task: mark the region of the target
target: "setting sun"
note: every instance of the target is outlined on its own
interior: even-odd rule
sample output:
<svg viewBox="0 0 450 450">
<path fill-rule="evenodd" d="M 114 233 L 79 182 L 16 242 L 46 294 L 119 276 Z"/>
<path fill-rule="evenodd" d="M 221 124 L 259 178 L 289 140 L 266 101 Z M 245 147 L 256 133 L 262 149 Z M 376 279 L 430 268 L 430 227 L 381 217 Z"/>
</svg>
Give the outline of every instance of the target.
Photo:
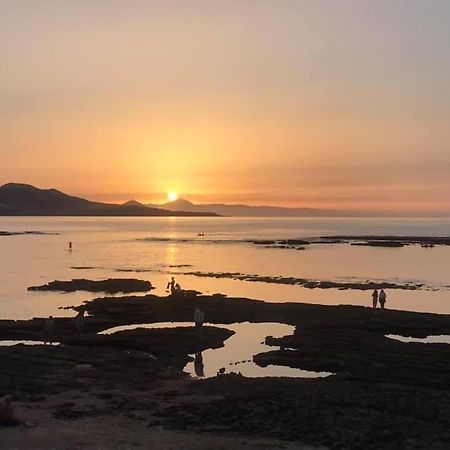
<svg viewBox="0 0 450 450">
<path fill-rule="evenodd" d="M 178 194 L 175 192 L 169 192 L 167 195 L 168 200 L 170 201 L 174 201 L 178 199 Z"/>
</svg>

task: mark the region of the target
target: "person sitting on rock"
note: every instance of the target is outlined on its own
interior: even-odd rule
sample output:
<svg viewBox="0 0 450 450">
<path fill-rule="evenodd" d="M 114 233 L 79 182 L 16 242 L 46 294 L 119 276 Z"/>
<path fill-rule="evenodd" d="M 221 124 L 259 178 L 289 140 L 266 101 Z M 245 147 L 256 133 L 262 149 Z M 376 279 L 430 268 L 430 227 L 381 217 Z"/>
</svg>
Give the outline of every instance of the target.
<svg viewBox="0 0 450 450">
<path fill-rule="evenodd" d="M 385 289 L 381 289 L 381 290 L 379 294 L 379 300 L 381 309 L 385 309 L 386 298 L 387 298 L 386 294 L 384 290 Z"/>
<path fill-rule="evenodd" d="M 378 291 L 375 289 L 372 294 L 373 307 L 374 309 L 377 308 L 378 298 Z"/>
</svg>

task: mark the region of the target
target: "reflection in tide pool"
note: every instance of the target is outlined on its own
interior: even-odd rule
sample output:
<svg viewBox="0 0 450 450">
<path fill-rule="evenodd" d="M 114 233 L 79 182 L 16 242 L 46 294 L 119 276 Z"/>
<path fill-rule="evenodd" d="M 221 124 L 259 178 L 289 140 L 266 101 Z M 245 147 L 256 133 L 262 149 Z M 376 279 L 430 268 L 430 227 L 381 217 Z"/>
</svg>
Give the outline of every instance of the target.
<svg viewBox="0 0 450 450">
<path fill-rule="evenodd" d="M 112 334 L 117 332 L 135 329 L 141 328 L 154 329 L 164 328 L 187 327 L 192 327 L 194 322 L 158 322 L 160 323 L 138 324 L 119 326 L 107 329 L 100 332 L 97 334 Z"/>
<path fill-rule="evenodd" d="M 0 346 L 4 346 L 25 345 L 49 345 L 51 344 L 47 344 L 42 341 L 21 340 L 0 340 Z M 52 345 L 60 345 L 59 342 L 53 342 Z"/>
<path fill-rule="evenodd" d="M 407 343 L 413 342 L 416 343 L 439 343 L 450 344 L 450 335 L 432 335 L 425 338 L 421 338 L 407 337 L 399 335 L 390 334 L 385 337 Z"/>
<path fill-rule="evenodd" d="M 247 377 L 281 377 L 314 378 L 325 377 L 333 374 L 326 372 L 316 372 L 283 366 L 270 365 L 266 367 L 260 367 L 253 362 L 253 356 L 256 354 L 275 350 L 276 348 L 269 346 L 264 343 L 266 336 L 281 337 L 293 333 L 295 327 L 278 323 L 245 323 L 222 325 L 236 332 L 226 341 L 224 347 L 217 349 L 209 349 L 201 353 L 203 366 L 201 374 L 200 370 L 199 355 L 195 355 L 195 361 L 188 364 L 185 369 L 191 376 L 202 377 L 211 377 L 216 376 L 218 372 L 223 373 L 239 373 Z"/>
<path fill-rule="evenodd" d="M 266 336 L 280 337 L 292 334 L 294 330 L 293 326 L 277 323 L 252 323 L 247 322 L 232 324 L 211 324 L 215 326 L 231 329 L 236 333 L 224 342 L 225 346 L 217 349 L 209 349 L 193 355 L 194 361 L 187 364 L 185 371 L 194 377 L 212 377 L 220 373 L 239 373 L 247 377 L 280 377 L 313 378 L 325 377 L 333 374 L 326 372 L 316 372 L 282 366 L 270 365 L 266 367 L 260 367 L 253 362 L 253 356 L 259 353 L 271 351 L 277 349 L 264 343 Z M 102 334 L 109 334 L 120 331 L 139 328 L 159 328 L 192 326 L 192 322 L 166 322 L 162 323 L 122 326 L 116 327 L 103 331 Z"/>
</svg>

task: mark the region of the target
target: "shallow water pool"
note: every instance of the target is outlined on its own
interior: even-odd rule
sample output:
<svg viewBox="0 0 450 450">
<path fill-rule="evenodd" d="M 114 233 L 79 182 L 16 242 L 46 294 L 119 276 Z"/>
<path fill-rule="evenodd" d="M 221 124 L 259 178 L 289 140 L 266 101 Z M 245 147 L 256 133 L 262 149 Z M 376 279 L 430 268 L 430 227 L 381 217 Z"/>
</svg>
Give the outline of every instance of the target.
<svg viewBox="0 0 450 450">
<path fill-rule="evenodd" d="M 3 346 L 24 345 L 47 345 L 43 341 L 22 340 L 0 340 L 0 347 Z M 60 345 L 60 343 L 58 342 L 53 342 L 52 345 Z M 50 345 L 51 344 L 47 344 L 48 345 Z"/>
<path fill-rule="evenodd" d="M 421 338 L 407 337 L 399 335 L 390 334 L 386 336 L 387 338 L 407 343 L 413 342 L 416 343 L 441 343 L 450 344 L 450 335 L 432 335 L 425 338 Z"/>
<path fill-rule="evenodd" d="M 214 377 L 219 373 L 239 373 L 247 377 L 284 377 L 307 378 L 319 378 L 329 376 L 333 373 L 325 372 L 316 372 L 283 366 L 269 365 L 265 367 L 260 367 L 253 362 L 253 355 L 274 350 L 276 347 L 269 346 L 264 343 L 266 336 L 280 337 L 292 334 L 295 327 L 289 325 L 277 323 L 253 323 L 246 322 L 231 324 L 211 324 L 211 325 L 231 329 L 236 333 L 224 342 L 224 347 L 216 349 L 209 349 L 193 355 L 194 361 L 187 364 L 184 370 L 193 377 L 202 378 Z M 193 327 L 192 322 L 166 322 L 149 324 L 122 326 L 116 327 L 103 331 L 102 334 L 110 334 L 115 332 L 139 328 Z"/>
</svg>

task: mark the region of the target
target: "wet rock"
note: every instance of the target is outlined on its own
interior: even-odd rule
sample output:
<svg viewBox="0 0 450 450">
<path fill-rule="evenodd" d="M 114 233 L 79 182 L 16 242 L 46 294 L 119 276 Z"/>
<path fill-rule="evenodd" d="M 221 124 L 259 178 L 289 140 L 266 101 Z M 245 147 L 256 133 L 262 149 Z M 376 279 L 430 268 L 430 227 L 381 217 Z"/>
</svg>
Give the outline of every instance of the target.
<svg viewBox="0 0 450 450">
<path fill-rule="evenodd" d="M 249 379 L 236 375 L 223 375 L 216 378 L 197 382 L 196 393 L 209 395 L 210 400 L 194 403 L 187 401 L 164 407 L 159 413 L 161 423 L 166 427 L 204 431 L 209 430 L 270 437 L 299 442 L 317 447 L 323 446 L 333 449 L 368 449 L 387 448 L 394 449 L 415 448 L 420 449 L 429 448 L 444 449 L 450 433 L 445 427 L 450 423 L 450 418 L 440 416 L 442 422 L 425 420 L 415 414 L 421 402 L 439 403 L 449 411 L 446 401 L 449 397 L 447 391 L 442 395 L 437 391 L 428 393 L 381 382 L 370 384 L 356 380 L 349 384 L 333 381 L 274 379 Z"/>
<path fill-rule="evenodd" d="M 97 416 L 103 414 L 104 412 L 94 407 L 90 408 L 70 404 L 66 404 L 58 407 L 53 411 L 53 416 L 58 419 L 67 420 L 72 420 L 84 418 L 93 416 Z"/>
<path fill-rule="evenodd" d="M 290 246 L 300 246 L 309 245 L 310 243 L 310 241 L 299 239 L 286 239 L 288 240 L 280 241 L 281 244 L 284 244 Z"/>
<path fill-rule="evenodd" d="M 7 395 L 0 399 L 0 425 L 5 426 L 11 426 L 18 425 L 19 423 L 14 414 L 14 407 L 12 403 L 12 399 L 10 395 Z"/>
<path fill-rule="evenodd" d="M 3 236 L 11 236 L 30 235 L 56 235 L 60 233 L 52 233 L 36 231 L 21 231 L 17 232 L 5 231 L 0 231 L 0 237 Z"/>
<path fill-rule="evenodd" d="M 194 290 L 187 290 L 181 289 L 177 291 L 172 292 L 170 296 L 172 298 L 186 298 L 194 296 L 200 295 L 203 293 L 202 292 Z"/>
<path fill-rule="evenodd" d="M 29 291 L 61 291 L 66 292 L 83 291 L 96 292 L 119 293 L 144 292 L 149 291 L 154 288 L 149 281 L 134 279 L 111 279 L 96 281 L 84 279 L 73 279 L 70 281 L 62 281 L 56 280 L 40 286 L 33 286 L 28 288 Z"/>
<path fill-rule="evenodd" d="M 170 265 L 164 265 L 164 267 L 175 268 L 184 268 L 193 267 L 193 265 L 189 264 L 174 264 Z"/>
<path fill-rule="evenodd" d="M 430 236 L 385 236 L 363 235 L 345 235 L 341 236 L 324 236 L 320 238 L 322 242 L 332 242 L 336 241 L 345 242 L 363 242 L 375 244 L 377 241 L 385 244 L 394 243 L 394 246 L 398 246 L 400 243 L 404 245 L 418 244 L 445 245 L 450 245 L 450 237 Z"/>
<path fill-rule="evenodd" d="M 289 303 L 269 303 L 241 298 L 219 298 L 197 295 L 177 298 L 147 295 L 99 298 L 82 305 L 90 315 L 85 319 L 90 334 L 79 337 L 71 330 L 71 318 L 55 319 L 56 328 L 61 337 L 62 346 L 17 346 L 0 349 L 1 375 L 0 392 L 9 392 L 13 373 L 15 386 L 24 398 L 35 395 L 49 396 L 69 390 L 97 401 L 63 403 L 54 410 L 55 417 L 64 420 L 94 417 L 101 414 L 126 414 L 138 421 L 146 411 L 149 425 L 210 432 L 274 438 L 335 449 L 415 448 L 420 449 L 445 449 L 450 438 L 450 345 L 406 343 L 385 339 L 385 333 L 421 337 L 431 334 L 450 334 L 450 316 L 399 311 L 374 311 L 370 308 Z M 223 343 L 230 331 L 208 326 L 199 331 L 193 327 L 182 330 L 142 329 L 97 336 L 94 331 L 118 325 L 165 321 L 190 321 L 196 307 L 206 311 L 209 323 L 262 322 L 281 322 L 298 326 L 293 334 L 282 338 L 267 337 L 266 343 L 275 346 L 274 351 L 255 356 L 258 363 L 284 365 L 312 370 L 331 371 L 337 375 L 318 380 L 279 378 L 247 379 L 239 375 L 221 375 L 207 380 L 191 380 L 184 385 L 181 370 L 189 359 L 188 353 Z M 0 334 L 34 333 L 43 325 L 43 318 L 30 321 L 0 321 Z M 89 376 L 80 380 L 74 368 L 80 365 L 93 366 Z M 145 394 L 157 388 L 162 390 L 146 399 Z M 167 380 L 174 380 L 176 384 L 166 387 Z"/>
<path fill-rule="evenodd" d="M 410 244 L 406 243 L 392 240 L 382 241 L 384 240 L 380 240 L 378 241 L 354 242 L 351 243 L 351 245 L 360 246 L 383 247 L 387 247 L 398 248 L 403 247 Z"/>
<path fill-rule="evenodd" d="M 184 356 L 204 351 L 209 348 L 218 348 L 223 346 L 224 341 L 233 335 L 233 331 L 223 328 L 205 326 L 200 329 L 193 327 L 157 328 L 153 329 L 141 328 L 117 332 L 112 334 L 105 334 L 101 335 L 93 334 L 82 336 L 73 335 L 64 339 L 64 343 L 72 345 L 92 347 L 108 347 L 117 349 L 138 350 L 136 351 L 146 352 L 141 354 L 144 359 L 149 358 L 166 359 L 173 356 Z"/>
<path fill-rule="evenodd" d="M 275 284 L 296 285 L 310 289 L 337 289 L 344 290 L 348 289 L 359 290 L 388 289 L 396 289 L 409 290 L 424 289 L 428 287 L 420 283 L 409 283 L 375 282 L 371 281 L 361 282 L 340 282 L 321 280 L 310 280 L 296 277 L 266 276 L 237 273 L 221 272 L 203 272 L 197 271 L 195 272 L 184 272 L 183 275 L 188 275 L 200 277 L 219 278 L 226 278 L 236 280 L 254 282 L 259 282 Z"/>
</svg>

